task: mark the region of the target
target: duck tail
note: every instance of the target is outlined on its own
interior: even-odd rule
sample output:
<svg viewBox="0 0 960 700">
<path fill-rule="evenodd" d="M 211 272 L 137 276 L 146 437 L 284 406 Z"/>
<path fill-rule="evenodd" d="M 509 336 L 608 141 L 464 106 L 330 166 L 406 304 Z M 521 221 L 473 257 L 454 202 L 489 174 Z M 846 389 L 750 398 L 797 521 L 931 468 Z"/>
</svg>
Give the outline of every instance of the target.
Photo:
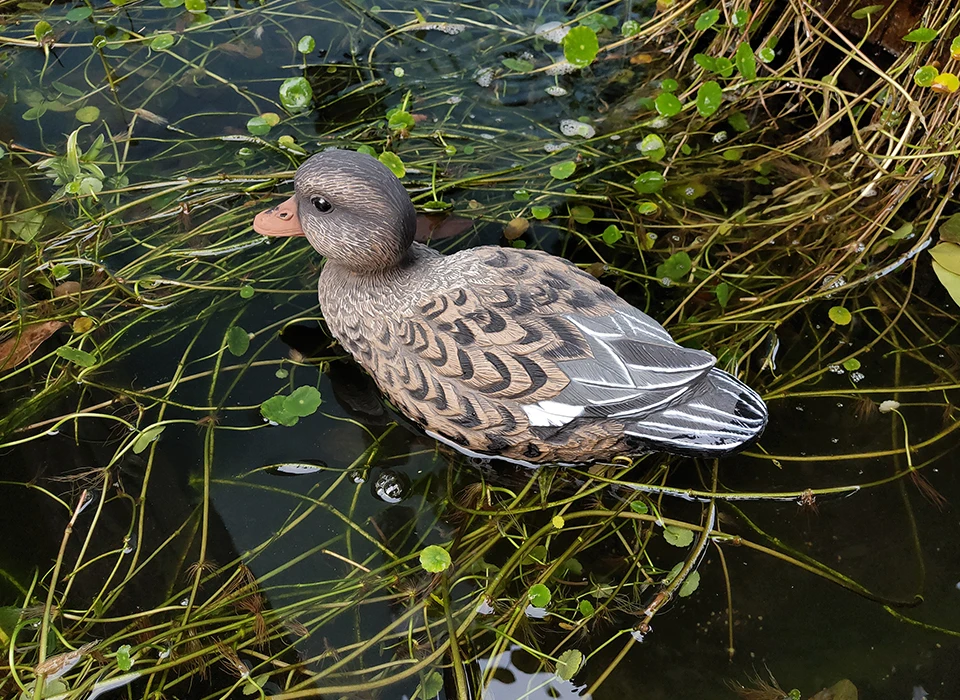
<svg viewBox="0 0 960 700">
<path fill-rule="evenodd" d="M 655 450 L 696 457 L 717 457 L 733 453 L 750 445 L 762 434 L 767 422 L 767 408 L 758 394 L 729 373 L 713 368 L 703 379 L 697 389 L 684 397 L 681 402 L 628 424 L 625 434 L 637 438 L 644 444 Z"/>
</svg>

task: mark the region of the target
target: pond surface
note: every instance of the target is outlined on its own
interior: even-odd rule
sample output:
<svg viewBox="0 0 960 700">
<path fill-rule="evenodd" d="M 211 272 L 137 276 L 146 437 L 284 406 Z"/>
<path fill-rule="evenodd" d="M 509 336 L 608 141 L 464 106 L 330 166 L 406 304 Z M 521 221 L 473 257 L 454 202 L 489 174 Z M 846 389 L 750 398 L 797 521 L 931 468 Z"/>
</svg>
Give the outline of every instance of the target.
<svg viewBox="0 0 960 700">
<path fill-rule="evenodd" d="M 0 139 L 4 143 L 0 339 L 21 338 L 0 355 L 0 487 L 6 531 L 0 546 L 1 641 L 16 663 L 1 695 L 14 698 L 36 678 L 36 665 L 92 641 L 99 644 L 47 688 L 70 697 L 365 697 L 614 698 L 731 698 L 760 680 L 805 698 L 848 678 L 866 699 L 960 698 L 960 524 L 953 506 L 960 488 L 951 453 L 957 446 L 956 307 L 933 277 L 920 234 L 848 243 L 834 227 L 842 214 L 870 218 L 845 204 L 791 221 L 806 195 L 786 194 L 800 167 L 761 156 L 747 167 L 731 147 L 766 151 L 764 114 L 733 104 L 725 130 L 695 113 L 679 72 L 690 154 L 651 105 L 676 47 L 664 36 L 632 42 L 621 35 L 624 21 L 657 22 L 654 7 L 627 2 L 380 3 L 352 2 L 183 3 L 151 0 L 126 6 L 20 3 L 3 30 Z M 719 462 L 652 456 L 610 465 L 535 470 L 467 460 L 420 433 L 382 401 L 374 386 L 325 332 L 314 287 L 321 261 L 302 238 L 270 242 L 251 231 L 252 216 L 287 195 L 293 171 L 306 155 L 330 146 L 394 153 L 421 213 L 450 210 L 465 223 L 435 230 L 430 243 L 445 251 L 480 245 L 527 246 L 569 257 L 666 325 L 682 344 L 706 348 L 767 398 L 771 423 L 758 445 Z M 535 29 L 547 22 L 581 23 L 599 33 L 602 53 L 584 70 L 554 69 L 565 49 Z M 319 391 L 320 408 L 287 426 L 266 423 L 260 405 L 302 387 Z M 454 565 L 441 575 L 423 571 L 419 554 L 430 544 L 448 549 Z M 299 109 L 280 92 L 289 78 L 305 78 L 312 94 Z M 647 135 L 662 131 L 671 153 L 650 158 Z M 665 173 L 666 188 L 635 186 L 648 172 Z M 530 226 L 517 235 L 504 225 L 520 217 Z"/>
</svg>

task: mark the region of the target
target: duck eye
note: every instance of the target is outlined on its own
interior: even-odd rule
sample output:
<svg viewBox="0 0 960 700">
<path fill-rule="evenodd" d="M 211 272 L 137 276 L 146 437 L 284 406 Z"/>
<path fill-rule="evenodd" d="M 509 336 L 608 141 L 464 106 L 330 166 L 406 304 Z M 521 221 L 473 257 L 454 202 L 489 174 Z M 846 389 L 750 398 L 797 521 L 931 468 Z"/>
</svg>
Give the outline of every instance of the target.
<svg viewBox="0 0 960 700">
<path fill-rule="evenodd" d="M 330 211 L 334 207 L 329 201 L 322 197 L 315 197 L 311 200 L 316 210 L 321 213 L 325 213 Z"/>
</svg>

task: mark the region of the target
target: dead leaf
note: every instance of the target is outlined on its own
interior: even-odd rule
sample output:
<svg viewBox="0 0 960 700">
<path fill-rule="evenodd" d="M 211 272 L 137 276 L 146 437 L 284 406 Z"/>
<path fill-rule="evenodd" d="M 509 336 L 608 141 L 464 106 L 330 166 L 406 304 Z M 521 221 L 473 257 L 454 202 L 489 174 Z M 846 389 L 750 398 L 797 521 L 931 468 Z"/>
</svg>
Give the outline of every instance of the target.
<svg viewBox="0 0 960 700">
<path fill-rule="evenodd" d="M 240 42 L 234 43 L 223 43 L 217 46 L 217 48 L 226 52 L 242 56 L 246 58 L 253 59 L 260 58 L 263 53 L 263 49 L 258 46 Z"/>
<path fill-rule="evenodd" d="M 138 117 L 154 124 L 165 126 L 170 122 L 167 119 L 151 111 L 142 108 L 138 108 L 133 111 Z"/>
<path fill-rule="evenodd" d="M 63 321 L 48 321 L 24 327 L 19 336 L 11 338 L 0 344 L 0 370 L 11 369 L 17 366 L 30 357 L 39 346 L 58 330 L 66 325 Z"/>
<path fill-rule="evenodd" d="M 72 329 L 75 334 L 82 334 L 87 332 L 94 328 L 94 322 L 92 318 L 85 316 L 81 316 L 73 320 Z"/>
<path fill-rule="evenodd" d="M 43 675 L 48 681 L 56 679 L 65 674 L 77 664 L 83 656 L 99 643 L 99 640 L 95 640 L 84 645 L 73 651 L 60 654 L 51 657 L 35 668 L 35 672 L 38 676 Z"/>
</svg>

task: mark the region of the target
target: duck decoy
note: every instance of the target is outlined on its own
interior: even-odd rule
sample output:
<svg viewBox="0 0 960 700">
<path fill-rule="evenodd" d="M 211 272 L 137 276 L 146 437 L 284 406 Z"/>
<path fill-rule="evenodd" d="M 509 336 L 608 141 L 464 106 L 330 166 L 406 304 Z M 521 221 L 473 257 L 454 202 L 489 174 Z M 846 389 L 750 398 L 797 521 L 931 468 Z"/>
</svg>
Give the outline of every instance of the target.
<svg viewBox="0 0 960 700">
<path fill-rule="evenodd" d="M 540 251 L 484 246 L 445 255 L 413 240 L 418 218 L 410 197 L 398 179 L 375 158 L 358 152 L 331 149 L 310 157 L 296 171 L 293 197 L 256 217 L 253 229 L 265 236 L 305 236 L 313 248 L 326 258 L 318 283 L 319 305 L 331 333 L 373 378 L 386 396 L 427 434 L 471 456 L 496 457 L 522 463 L 583 463 L 650 451 L 713 457 L 738 451 L 758 438 L 767 423 L 767 409 L 759 395 L 732 375 L 715 367 L 716 358 L 708 352 L 678 346 L 660 324 L 567 260 Z"/>
</svg>

